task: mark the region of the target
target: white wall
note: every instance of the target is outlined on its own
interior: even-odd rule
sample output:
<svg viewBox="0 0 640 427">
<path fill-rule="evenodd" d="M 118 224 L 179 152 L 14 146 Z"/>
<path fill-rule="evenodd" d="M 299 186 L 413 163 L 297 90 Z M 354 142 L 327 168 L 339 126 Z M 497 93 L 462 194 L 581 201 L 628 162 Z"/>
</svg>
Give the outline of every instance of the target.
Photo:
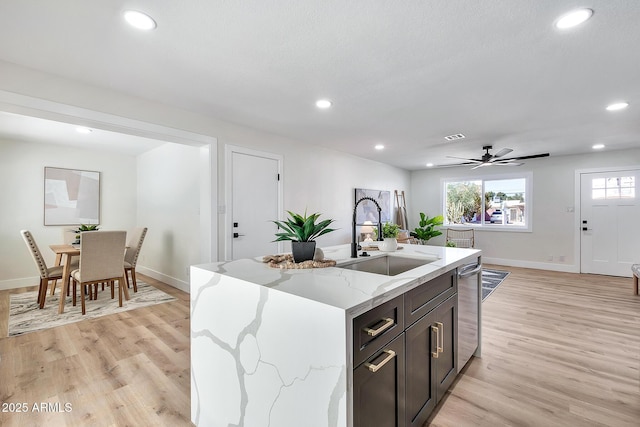
<svg viewBox="0 0 640 427">
<path fill-rule="evenodd" d="M 318 211 L 322 213 L 324 218 L 334 218 L 339 231 L 320 237 L 319 246 L 349 242 L 353 202 L 353 189 L 357 187 L 387 190 L 407 190 L 410 182 L 410 172 L 379 163 L 309 145 L 302 141 L 293 141 L 280 137 L 151 101 L 93 86 L 71 81 L 0 61 L 0 90 L 90 110 L 119 116 L 147 123 L 158 124 L 169 128 L 186 130 L 201 135 L 207 135 L 217 139 L 219 160 L 217 205 L 224 206 L 224 144 L 236 145 L 284 155 L 284 209 Z M 151 245 L 146 240 L 142 251 L 146 261 L 139 261 L 139 266 L 149 264 L 152 272 L 160 268 L 159 264 L 151 260 L 151 253 L 146 253 Z M 180 281 L 184 280 L 183 271 L 176 266 L 163 265 L 171 272 L 162 274 Z M 0 103 L 0 109 L 15 113 L 34 113 L 13 105 Z M 59 115 L 48 115 L 44 118 L 74 122 L 66 110 Z M 223 256 L 223 235 L 219 234 L 219 257 Z M 218 224 L 223 224 L 226 219 L 224 213 L 218 217 Z M 200 245 L 194 241 L 194 247 Z M 170 245 L 176 243 L 162 242 Z"/>
<path fill-rule="evenodd" d="M 184 290 L 188 290 L 188 266 L 202 262 L 200 247 L 200 201 L 201 179 L 200 162 L 201 148 L 177 144 L 166 144 L 137 157 L 137 180 L 138 184 L 137 199 L 137 221 L 139 226 L 148 228 L 139 260 L 139 271 Z"/>
<path fill-rule="evenodd" d="M 354 202 L 354 188 L 365 188 L 391 191 L 392 203 L 390 207 L 394 212 L 393 191 L 397 189 L 408 191 L 411 173 L 391 166 L 331 150 L 283 140 L 259 138 L 260 144 L 256 144 L 249 138 L 240 140 L 235 138 L 232 145 L 240 145 L 262 151 L 283 155 L 284 209 L 299 213 L 307 212 L 312 213 L 317 212 L 321 213 L 320 219 L 334 219 L 332 226 L 336 231 L 320 237 L 316 243 L 320 247 L 351 242 L 352 217 Z M 224 205 L 225 196 L 223 155 L 220 154 L 219 197 L 220 205 Z M 219 217 L 219 229 L 222 233 L 225 223 L 233 221 L 222 213 Z M 223 242 L 221 238 L 219 249 L 219 254 L 224 254 Z M 290 245 L 285 242 L 284 251 L 290 251 Z"/>
<path fill-rule="evenodd" d="M 640 167 L 640 149 L 634 149 L 570 156 L 552 157 L 526 161 L 525 165 L 516 169 L 522 172 L 529 171 L 533 172 L 533 194 L 532 233 L 520 232 L 476 230 L 476 247 L 483 249 L 483 261 L 499 264 L 575 272 L 579 272 L 579 257 L 575 244 L 579 236 L 574 212 L 568 212 L 566 208 L 575 208 L 575 170 L 624 166 Z M 442 179 L 456 177 L 479 177 L 484 174 L 499 175 L 502 171 L 496 167 L 491 169 L 447 168 L 412 172 L 411 180 L 411 196 L 409 204 L 409 221 L 413 228 L 418 224 L 418 212 L 424 212 L 431 216 L 442 213 Z M 444 235 L 432 240 L 433 244 L 443 244 Z M 503 173 L 514 173 L 514 167 Z M 559 261 L 560 255 L 564 255 L 565 262 Z M 551 255 L 555 258 L 551 262 L 547 259 Z"/>
<path fill-rule="evenodd" d="M 55 255 L 47 246 L 62 243 L 62 226 L 44 226 L 43 214 L 44 188 L 44 166 L 50 166 L 64 168 L 101 171 L 101 229 L 126 230 L 135 225 L 136 208 L 136 161 L 134 157 L 104 153 L 100 153 L 61 146 L 0 140 L 0 181 L 2 185 L 0 192 L 2 203 L 0 207 L 0 289 L 38 284 L 38 271 L 19 233 L 20 229 L 29 229 L 33 234 L 44 257 L 49 265 L 53 265 Z"/>
</svg>

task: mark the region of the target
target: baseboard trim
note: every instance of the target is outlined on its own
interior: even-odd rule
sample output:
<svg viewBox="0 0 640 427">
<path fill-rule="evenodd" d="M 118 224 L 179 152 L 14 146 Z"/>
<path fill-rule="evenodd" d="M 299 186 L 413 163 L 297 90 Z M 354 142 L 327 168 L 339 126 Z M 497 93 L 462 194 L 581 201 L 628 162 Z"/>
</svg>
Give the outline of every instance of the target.
<svg viewBox="0 0 640 427">
<path fill-rule="evenodd" d="M 38 286 L 40 282 L 40 276 L 35 276 L 31 277 L 15 279 L 0 280 L 0 290 L 6 290 L 34 286 Z"/>
<path fill-rule="evenodd" d="M 140 273 L 162 282 L 180 290 L 189 293 L 190 291 L 190 284 L 181 280 L 167 275 L 143 266 L 136 266 L 136 272 Z"/>
<path fill-rule="evenodd" d="M 572 273 L 580 273 L 579 269 L 576 265 L 561 264 L 537 262 L 520 260 L 485 257 L 482 257 L 482 262 L 488 264 L 526 268 Z"/>
</svg>

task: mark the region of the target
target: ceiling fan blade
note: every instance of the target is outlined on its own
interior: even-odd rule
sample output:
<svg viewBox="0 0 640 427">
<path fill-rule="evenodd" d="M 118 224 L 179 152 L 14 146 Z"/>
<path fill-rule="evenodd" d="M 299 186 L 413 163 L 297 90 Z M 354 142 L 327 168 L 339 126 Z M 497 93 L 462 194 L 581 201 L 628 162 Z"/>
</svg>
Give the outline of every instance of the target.
<svg viewBox="0 0 640 427">
<path fill-rule="evenodd" d="M 538 158 L 547 157 L 551 154 L 548 153 L 543 153 L 539 154 L 526 156 L 516 157 L 509 159 L 510 160 L 522 160 Z"/>
<path fill-rule="evenodd" d="M 493 154 L 493 158 L 496 158 L 501 157 L 513 151 L 512 149 L 508 148 L 503 148 L 494 155 Z"/>
<path fill-rule="evenodd" d="M 492 163 L 492 165 L 505 166 L 520 166 L 525 164 L 521 162 L 513 162 L 509 161 L 507 162 L 498 162 Z M 514 159 L 510 159 L 508 160 L 512 160 Z"/>
<path fill-rule="evenodd" d="M 456 159 L 461 160 L 465 160 L 471 162 L 481 163 L 484 162 L 480 159 L 472 159 L 459 157 L 453 156 L 445 156 L 448 158 Z"/>
<path fill-rule="evenodd" d="M 483 167 L 492 165 L 491 163 L 485 162 L 483 163 L 481 163 L 471 168 L 471 170 L 477 169 Z"/>
</svg>

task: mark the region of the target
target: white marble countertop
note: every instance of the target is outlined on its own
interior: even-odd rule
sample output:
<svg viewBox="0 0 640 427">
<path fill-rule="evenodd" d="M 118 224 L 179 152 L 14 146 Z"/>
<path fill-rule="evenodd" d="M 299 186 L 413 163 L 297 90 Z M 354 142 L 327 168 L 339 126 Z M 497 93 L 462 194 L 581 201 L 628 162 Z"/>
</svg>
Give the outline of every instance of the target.
<svg viewBox="0 0 640 427">
<path fill-rule="evenodd" d="M 342 268 L 338 266 L 356 261 L 350 257 L 350 244 L 322 248 L 326 259 L 336 260 L 338 267 L 306 269 L 280 269 L 270 267 L 260 258 L 203 264 L 194 267 L 242 280 L 344 310 L 348 317 L 354 317 L 378 305 L 452 269 L 474 261 L 481 255 L 481 250 L 422 245 L 399 245 L 402 249 L 392 252 L 372 251 L 367 259 L 386 255 L 391 256 L 431 259 L 435 261 L 394 276 L 387 276 Z"/>
</svg>

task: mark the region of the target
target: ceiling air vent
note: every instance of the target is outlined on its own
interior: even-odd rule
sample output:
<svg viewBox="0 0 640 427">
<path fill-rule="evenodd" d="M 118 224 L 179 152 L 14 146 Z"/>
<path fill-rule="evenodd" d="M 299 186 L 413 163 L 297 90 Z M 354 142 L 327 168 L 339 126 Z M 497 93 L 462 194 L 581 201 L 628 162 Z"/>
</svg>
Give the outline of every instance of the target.
<svg viewBox="0 0 640 427">
<path fill-rule="evenodd" d="M 461 139 L 463 139 L 466 137 L 462 134 L 452 134 L 454 135 L 445 136 L 444 138 L 448 141 L 453 141 Z"/>
</svg>

